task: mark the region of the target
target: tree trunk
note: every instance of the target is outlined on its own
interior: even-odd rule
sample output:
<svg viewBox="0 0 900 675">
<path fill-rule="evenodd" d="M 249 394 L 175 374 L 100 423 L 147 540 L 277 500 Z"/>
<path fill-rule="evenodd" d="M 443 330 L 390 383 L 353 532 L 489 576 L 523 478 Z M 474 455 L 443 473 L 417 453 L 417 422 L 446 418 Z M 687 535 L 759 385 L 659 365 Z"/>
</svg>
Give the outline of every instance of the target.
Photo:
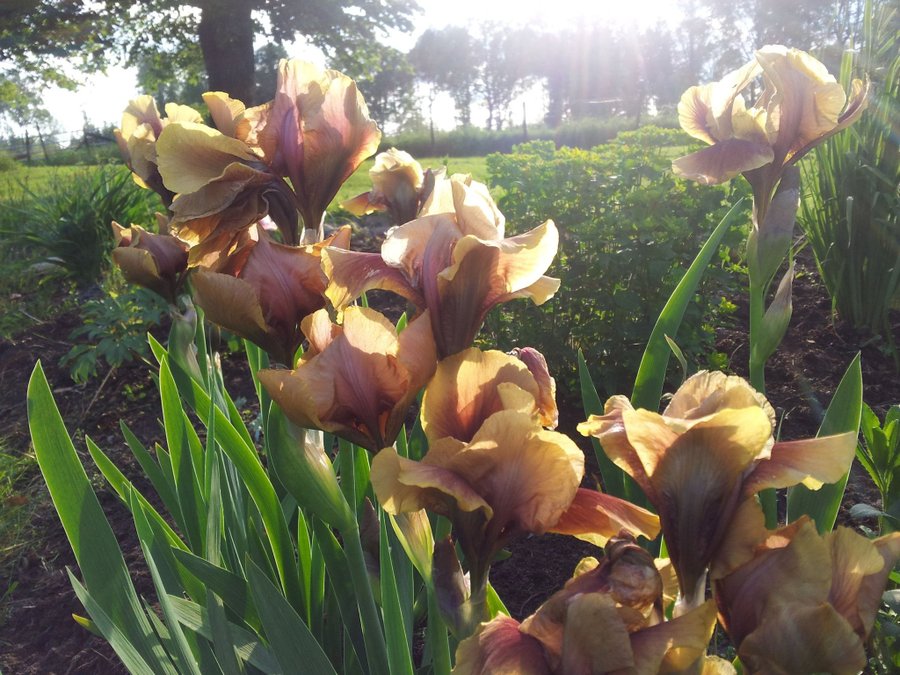
<svg viewBox="0 0 900 675">
<path fill-rule="evenodd" d="M 249 105 L 254 104 L 254 67 L 253 26 L 251 14 L 252 3 L 245 0 L 207 0 L 202 4 L 199 31 L 199 40 L 204 60 L 210 91 L 223 91 Z"/>
</svg>

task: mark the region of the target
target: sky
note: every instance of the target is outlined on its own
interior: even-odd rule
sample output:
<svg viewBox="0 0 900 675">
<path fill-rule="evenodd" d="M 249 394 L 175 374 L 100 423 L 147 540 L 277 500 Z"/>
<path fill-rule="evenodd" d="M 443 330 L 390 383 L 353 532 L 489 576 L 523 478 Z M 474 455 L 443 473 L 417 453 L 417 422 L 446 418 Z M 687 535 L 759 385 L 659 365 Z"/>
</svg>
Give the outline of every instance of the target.
<svg viewBox="0 0 900 675">
<path fill-rule="evenodd" d="M 390 35 L 389 44 L 405 51 L 412 47 L 418 36 L 428 28 L 441 28 L 451 25 L 470 25 L 487 22 L 536 25 L 549 30 L 588 21 L 604 21 L 645 26 L 662 21 L 674 22 L 679 16 L 673 0 L 540 0 L 417 0 L 423 11 L 416 20 L 416 30 L 410 34 Z M 117 123 L 128 100 L 139 95 L 133 69 L 112 66 L 105 74 L 96 74 L 85 79 L 83 86 L 74 92 L 51 87 L 44 94 L 45 106 L 57 121 L 60 131 L 80 135 L 85 118 L 98 127 Z M 518 118 L 524 101 L 532 122 L 542 118 L 543 95 L 539 87 L 515 101 L 512 107 Z M 436 125 L 442 128 L 452 128 L 454 111 L 449 96 L 438 99 L 436 107 Z M 288 50 L 292 57 L 316 58 L 303 44 L 297 44 Z M 476 109 L 473 122 L 479 124 L 483 113 Z"/>
</svg>

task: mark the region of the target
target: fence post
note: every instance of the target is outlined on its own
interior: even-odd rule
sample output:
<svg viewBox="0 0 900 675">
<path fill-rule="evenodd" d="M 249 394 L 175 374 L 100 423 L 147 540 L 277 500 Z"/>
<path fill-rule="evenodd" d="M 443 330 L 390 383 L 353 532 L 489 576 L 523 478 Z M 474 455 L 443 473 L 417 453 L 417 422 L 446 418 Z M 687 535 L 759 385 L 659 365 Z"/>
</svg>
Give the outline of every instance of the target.
<svg viewBox="0 0 900 675">
<path fill-rule="evenodd" d="M 29 166 L 32 162 L 31 151 L 31 140 L 27 127 L 25 130 L 25 147 L 26 161 Z"/>
<path fill-rule="evenodd" d="M 42 150 L 44 156 L 45 162 L 49 162 L 49 155 L 47 149 L 41 130 L 39 126 L 37 126 L 37 131 L 39 140 Z"/>
</svg>

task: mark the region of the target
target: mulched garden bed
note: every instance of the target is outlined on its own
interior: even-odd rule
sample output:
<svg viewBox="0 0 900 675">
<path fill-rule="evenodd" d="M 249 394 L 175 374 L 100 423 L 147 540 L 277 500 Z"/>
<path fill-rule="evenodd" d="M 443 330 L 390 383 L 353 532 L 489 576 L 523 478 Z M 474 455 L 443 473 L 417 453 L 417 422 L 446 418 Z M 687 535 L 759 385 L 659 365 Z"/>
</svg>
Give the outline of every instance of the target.
<svg viewBox="0 0 900 675">
<path fill-rule="evenodd" d="M 25 539 L 0 572 L 0 631 L 0 670 L 11 675 L 125 672 L 108 645 L 76 624 L 70 615 L 84 613 L 71 588 L 64 569 L 75 567 L 74 557 L 37 472 L 22 481 L 13 502 L 1 508 L 32 508 L 33 517 L 24 534 Z M 63 416 L 88 467 L 92 465 L 84 449 L 84 435 L 90 436 L 148 496 L 153 496 L 121 437 L 118 422 L 123 418 L 144 443 L 164 442 L 157 394 L 147 365 L 135 362 L 82 386 L 73 385 L 65 370 L 58 366 L 59 358 L 70 349 L 68 334 L 80 323 L 76 312 L 68 312 L 52 321 L 35 325 L 13 340 L 0 343 L 0 438 L 5 439 L 7 452 L 20 453 L 29 451 L 24 387 L 36 360 L 40 357 Z M 889 405 L 900 402 L 900 380 L 890 353 L 830 317 L 830 302 L 812 264 L 801 259 L 794 288 L 794 315 L 785 341 L 767 369 L 768 396 L 783 419 L 782 439 L 814 436 L 824 410 L 849 362 L 861 349 L 865 399 L 881 416 Z M 494 566 L 491 580 L 515 617 L 525 617 L 565 582 L 582 556 L 600 554 L 593 546 L 568 537 L 548 535 L 520 540 L 511 547 L 512 556 Z M 119 539 L 139 593 L 153 598 L 153 585 L 143 566 L 131 516 L 99 478 L 95 482 L 101 503 Z M 733 326 L 719 330 L 716 349 L 730 355 L 734 372 L 747 375 L 746 308 L 739 307 Z M 252 417 L 254 396 L 242 357 L 223 360 L 228 389 Z M 877 493 L 863 470 L 854 466 L 840 518 L 842 523 L 851 524 L 846 509 L 859 502 L 877 505 Z M 570 435 L 591 456 L 590 444 L 574 430 L 583 417 L 578 403 L 562 404 L 560 430 Z M 900 313 L 895 313 L 893 327 L 900 344 Z"/>
</svg>

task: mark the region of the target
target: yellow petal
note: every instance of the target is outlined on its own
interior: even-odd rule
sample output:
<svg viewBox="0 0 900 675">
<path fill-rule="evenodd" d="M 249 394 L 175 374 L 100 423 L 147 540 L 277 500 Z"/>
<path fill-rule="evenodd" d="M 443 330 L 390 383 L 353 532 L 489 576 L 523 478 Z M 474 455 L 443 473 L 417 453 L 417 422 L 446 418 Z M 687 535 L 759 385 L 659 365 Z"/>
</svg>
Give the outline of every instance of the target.
<svg viewBox="0 0 900 675">
<path fill-rule="evenodd" d="M 843 526 L 825 535 L 830 548 L 833 568 L 832 585 L 828 600 L 848 622 L 861 640 L 866 640 L 873 627 L 875 616 L 882 602 L 882 595 L 887 578 L 900 556 L 900 533 L 894 533 L 872 541 Z"/>
<path fill-rule="evenodd" d="M 765 516 L 759 503 L 754 497 L 743 500 L 733 515 L 727 532 L 713 559 L 710 569 L 710 579 L 715 580 L 726 576 L 753 558 L 757 548 L 766 538 Z"/>
<path fill-rule="evenodd" d="M 131 100 L 123 113 L 120 132 L 125 141 L 129 139 L 136 129 L 142 125 L 147 124 L 156 136 L 162 131 L 163 125 L 154 98 L 150 95 L 142 95 Z"/>
<path fill-rule="evenodd" d="M 516 411 L 501 411 L 488 418 L 465 449 L 441 460 L 441 465 L 464 477 L 490 504 L 499 523 L 506 523 L 505 530 L 542 533 L 555 524 L 574 498 L 584 470 L 584 454 L 567 436 L 536 427 L 531 416 Z M 424 460 L 429 463 L 440 461 L 430 449 Z"/>
<path fill-rule="evenodd" d="M 207 106 L 216 128 L 225 135 L 239 140 L 246 141 L 250 126 L 248 121 L 243 118 L 246 107 L 240 100 L 232 98 L 226 92 L 207 92 L 203 94 L 203 99 Z"/>
<path fill-rule="evenodd" d="M 573 597 L 567 609 L 562 647 L 562 672 L 574 675 L 588 675 L 621 671 L 630 672 L 635 664 L 635 656 L 626 626 L 622 621 L 615 603 L 610 596 L 604 593 L 586 593 Z"/>
<path fill-rule="evenodd" d="M 623 420 L 629 443 L 638 457 L 651 487 L 648 496 L 659 512 L 664 536 L 682 585 L 683 594 L 689 598 L 696 589 L 694 585 L 701 582 L 706 569 L 727 531 L 740 496 L 742 474 L 765 446 L 772 434 L 767 413 L 757 407 L 739 409 L 724 409 L 678 436 L 668 430 L 661 416 L 641 410 L 623 412 Z"/>
<path fill-rule="evenodd" d="M 866 664 L 866 657 L 862 642 L 843 618 L 828 603 L 823 603 L 816 605 L 799 605 L 779 604 L 766 614 L 765 619 L 740 645 L 738 654 L 742 661 L 751 671 L 787 675 L 799 673 L 831 673 L 835 675 L 857 675 Z"/>
<path fill-rule="evenodd" d="M 677 175 L 697 181 L 706 186 L 725 182 L 747 171 L 759 168 L 772 162 L 774 157 L 773 149 L 767 144 L 755 141 L 739 139 L 727 139 L 716 144 L 675 160 L 672 163 L 673 172 Z"/>
<path fill-rule="evenodd" d="M 764 396 L 755 391 L 746 380 L 737 376 L 728 376 L 720 371 L 700 371 L 687 379 L 674 394 L 663 414 L 664 416 L 686 419 L 699 419 L 715 413 L 725 408 L 740 408 L 758 406 L 765 410 L 774 428 L 775 412 Z"/>
<path fill-rule="evenodd" d="M 529 370 L 537 383 L 539 392 L 537 398 L 538 408 L 540 412 L 542 426 L 552 429 L 557 428 L 559 415 L 556 400 L 556 383 L 554 378 L 550 375 L 548 366 L 544 355 L 536 349 L 529 347 L 514 349 L 509 353 L 523 362 Z"/>
<path fill-rule="evenodd" d="M 426 388 L 422 405 L 422 427 L 429 441 L 448 436 L 469 442 L 487 418 L 494 413 L 505 408 L 498 385 L 502 383 L 511 383 L 530 394 L 532 410 L 536 404 L 535 400 L 539 393 L 537 384 L 527 367 L 518 359 L 498 351 L 482 351 L 476 348 L 471 348 L 444 359 L 438 365 L 434 377 Z"/>
<path fill-rule="evenodd" d="M 548 531 L 564 534 L 569 534 L 603 547 L 611 537 L 619 535 L 623 530 L 634 537 L 643 536 L 650 540 L 656 539 L 660 529 L 659 518 L 654 514 L 629 502 L 596 491 L 579 488 L 573 501 L 557 522 Z"/>
<path fill-rule="evenodd" d="M 399 270 L 387 265 L 380 254 L 343 250 L 331 248 L 323 250 L 322 257 L 323 269 L 329 281 L 325 294 L 336 309 L 341 310 L 366 291 L 375 289 L 388 290 L 407 298 L 419 307 L 424 307 L 424 300 L 419 291 L 410 284 L 408 278 Z"/>
<path fill-rule="evenodd" d="M 446 215 L 434 215 L 423 217 L 389 230 L 381 248 L 381 254 L 385 263 L 391 267 L 402 270 L 409 280 L 418 280 L 423 272 L 427 252 L 436 259 L 429 261 L 428 266 L 435 275 L 450 264 L 450 252 L 452 245 L 463 236 L 453 219 Z"/>
<path fill-rule="evenodd" d="M 197 111 L 189 106 L 169 102 L 165 106 L 166 117 L 165 124 L 177 122 L 186 122 L 202 124 L 203 120 L 202 115 Z"/>
<path fill-rule="evenodd" d="M 766 488 L 782 488 L 802 484 L 811 489 L 816 490 L 826 483 L 834 483 L 841 479 L 848 471 L 855 455 L 856 443 L 856 433 L 848 432 L 843 434 L 817 438 L 777 443 L 773 446 L 770 457 L 759 462 L 745 481 L 744 490 L 747 496 Z"/>
<path fill-rule="evenodd" d="M 327 310 L 321 309 L 303 318 L 300 328 L 309 341 L 309 347 L 304 354 L 304 360 L 325 350 L 330 343 L 342 333 L 341 328 L 331 322 Z"/>
<path fill-rule="evenodd" d="M 269 332 L 256 290 L 247 282 L 229 275 L 198 270 L 194 274 L 192 278 L 195 300 L 204 311 L 208 320 L 227 327 L 239 335 L 264 347 L 271 345 Z"/>
<path fill-rule="evenodd" d="M 424 508 L 450 517 L 456 509 L 467 512 L 482 510 L 486 519 L 491 517 L 492 509 L 477 491 L 461 476 L 443 467 L 415 461 L 399 456 L 394 448 L 385 448 L 374 457 L 370 474 L 373 489 L 384 510 L 394 515 L 406 512 L 417 511 Z M 442 445 L 462 444 L 452 439 L 442 439 Z"/>
<path fill-rule="evenodd" d="M 472 251 L 489 246 L 496 246 L 499 250 L 499 256 L 492 271 L 491 288 L 485 294 L 488 302 L 495 302 L 507 294 L 525 289 L 539 281 L 555 258 L 557 252 L 559 239 L 558 231 L 552 221 L 546 221 L 544 224 L 526 233 L 491 244 L 471 236 L 466 236 L 458 242 L 453 252 L 453 265 L 441 274 L 441 278 L 449 285 L 459 273 L 464 260 Z M 467 283 L 468 279 L 459 279 L 463 283 Z"/>
<path fill-rule="evenodd" d="M 193 193 L 213 181 L 222 177 L 227 167 L 236 162 L 250 162 L 257 161 L 257 157 L 250 151 L 246 144 L 202 124 L 184 122 L 168 125 L 160 136 L 157 142 L 157 151 L 159 158 L 159 170 L 167 187 L 177 193 Z"/>
<path fill-rule="evenodd" d="M 710 600 L 694 610 L 675 618 L 630 634 L 631 644 L 635 657 L 635 675 L 653 675 L 660 673 L 683 671 L 704 655 L 716 624 L 716 605 Z"/>
<path fill-rule="evenodd" d="M 482 625 L 476 634 L 462 641 L 457 648 L 456 657 L 456 665 L 452 671 L 453 675 L 550 675 L 551 671 L 545 660 L 540 643 L 519 631 L 518 622 L 511 618 L 501 614 L 488 623 Z"/>
<path fill-rule="evenodd" d="M 827 602 L 832 582 L 832 564 L 827 543 L 817 532 L 812 521 L 802 520 L 779 531 L 762 545 L 753 559 L 716 583 L 716 595 L 722 621 L 733 641 L 740 646 L 746 637 L 769 621 L 769 614 L 778 603 L 796 606 L 815 606 Z"/>
</svg>

